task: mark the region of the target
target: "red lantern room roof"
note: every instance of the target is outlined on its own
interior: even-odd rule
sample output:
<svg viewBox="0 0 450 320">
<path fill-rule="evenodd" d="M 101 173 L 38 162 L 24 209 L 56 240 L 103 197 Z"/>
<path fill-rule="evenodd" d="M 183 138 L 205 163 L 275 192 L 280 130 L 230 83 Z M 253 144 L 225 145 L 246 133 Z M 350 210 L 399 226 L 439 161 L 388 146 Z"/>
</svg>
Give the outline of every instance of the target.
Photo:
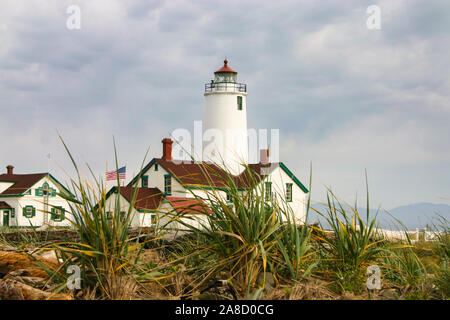
<svg viewBox="0 0 450 320">
<path fill-rule="evenodd" d="M 233 73 L 237 74 L 238 73 L 229 67 L 228 66 L 228 61 L 226 58 L 224 61 L 224 66 L 220 69 L 214 72 L 215 73 L 221 73 L 226 72 Z"/>
</svg>

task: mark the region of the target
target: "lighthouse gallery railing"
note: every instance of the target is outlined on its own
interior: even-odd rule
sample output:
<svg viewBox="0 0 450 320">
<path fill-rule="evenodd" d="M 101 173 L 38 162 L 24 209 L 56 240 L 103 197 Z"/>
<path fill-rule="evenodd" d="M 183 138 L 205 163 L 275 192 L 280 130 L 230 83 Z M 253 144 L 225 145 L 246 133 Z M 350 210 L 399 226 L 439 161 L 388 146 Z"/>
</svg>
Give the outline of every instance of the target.
<svg viewBox="0 0 450 320">
<path fill-rule="evenodd" d="M 213 82 L 205 84 L 205 93 L 219 91 L 242 92 L 247 92 L 246 88 L 246 84 L 237 83 L 231 82 Z"/>
</svg>

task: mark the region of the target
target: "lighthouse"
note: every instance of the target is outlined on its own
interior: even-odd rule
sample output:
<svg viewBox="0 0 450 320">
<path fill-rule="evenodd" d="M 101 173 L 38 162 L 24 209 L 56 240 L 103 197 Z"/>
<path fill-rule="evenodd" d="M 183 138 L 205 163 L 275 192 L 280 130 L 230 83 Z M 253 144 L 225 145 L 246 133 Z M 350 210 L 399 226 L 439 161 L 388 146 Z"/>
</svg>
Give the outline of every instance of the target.
<svg viewBox="0 0 450 320">
<path fill-rule="evenodd" d="M 240 174 L 245 168 L 241 165 L 248 163 L 248 144 L 247 121 L 247 107 L 246 103 L 247 91 L 247 85 L 237 82 L 237 72 L 228 66 L 228 60 L 225 58 L 223 67 L 214 72 L 214 79 L 205 85 L 205 110 L 203 144 L 203 160 L 212 162 L 225 167 L 230 172 L 235 175 Z"/>
</svg>

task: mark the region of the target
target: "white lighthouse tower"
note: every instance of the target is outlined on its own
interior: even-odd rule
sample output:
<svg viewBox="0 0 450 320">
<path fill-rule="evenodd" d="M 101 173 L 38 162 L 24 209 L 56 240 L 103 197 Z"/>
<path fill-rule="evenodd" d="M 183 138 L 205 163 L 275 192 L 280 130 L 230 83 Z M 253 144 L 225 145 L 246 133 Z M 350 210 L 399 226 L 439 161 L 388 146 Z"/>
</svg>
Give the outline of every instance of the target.
<svg viewBox="0 0 450 320">
<path fill-rule="evenodd" d="M 205 101 L 206 105 L 204 127 L 204 133 L 203 160 L 207 161 L 211 161 L 220 165 L 225 165 L 228 170 L 233 174 L 237 175 L 244 170 L 242 163 L 248 163 L 247 113 L 246 104 L 247 89 L 245 84 L 237 83 L 237 72 L 232 69 L 228 66 L 228 62 L 225 58 L 223 67 L 214 73 L 215 78 L 205 85 Z"/>
</svg>

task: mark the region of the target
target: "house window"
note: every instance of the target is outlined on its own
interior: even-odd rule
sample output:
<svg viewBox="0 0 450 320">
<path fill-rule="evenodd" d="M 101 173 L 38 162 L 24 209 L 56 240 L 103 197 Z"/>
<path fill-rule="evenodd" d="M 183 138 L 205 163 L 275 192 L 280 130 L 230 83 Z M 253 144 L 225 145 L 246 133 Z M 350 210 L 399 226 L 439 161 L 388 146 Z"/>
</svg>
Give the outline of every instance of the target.
<svg viewBox="0 0 450 320">
<path fill-rule="evenodd" d="M 151 224 L 152 226 L 156 225 L 156 214 L 151 214 Z"/>
<path fill-rule="evenodd" d="M 112 218 L 112 212 L 111 211 L 107 211 L 106 214 L 106 218 L 109 220 L 113 219 Z"/>
<path fill-rule="evenodd" d="M 267 199 L 271 198 L 272 194 L 272 183 L 270 182 L 266 182 L 265 185 L 265 198 Z"/>
<path fill-rule="evenodd" d="M 142 186 L 143 188 L 147 188 L 148 186 L 148 176 L 146 175 L 142 177 Z"/>
<path fill-rule="evenodd" d="M 12 208 L 10 212 L 11 212 L 11 218 L 15 218 L 15 208 Z"/>
<path fill-rule="evenodd" d="M 228 203 L 232 203 L 232 198 L 230 192 L 227 191 L 226 194 L 226 200 Z"/>
<path fill-rule="evenodd" d="M 23 216 L 25 216 L 27 218 L 31 218 L 35 216 L 35 211 L 36 209 L 32 206 L 25 206 L 23 209 Z"/>
<path fill-rule="evenodd" d="M 43 196 L 47 196 L 48 195 L 48 191 L 49 187 L 48 183 L 44 183 L 42 187 L 42 194 Z"/>
<path fill-rule="evenodd" d="M 52 208 L 51 209 L 51 220 L 58 222 L 60 222 L 64 220 L 65 218 L 65 209 L 61 207 L 54 207 Z"/>
<path fill-rule="evenodd" d="M 126 212 L 124 211 L 120 211 L 120 220 L 121 222 L 125 222 L 126 216 Z"/>
<path fill-rule="evenodd" d="M 293 184 L 291 183 L 286 183 L 286 200 L 287 202 L 291 202 L 292 200 L 292 188 Z"/>
<path fill-rule="evenodd" d="M 242 96 L 237 96 L 237 104 L 238 110 L 242 110 Z"/>
<path fill-rule="evenodd" d="M 52 197 L 56 196 L 56 190 L 52 188 L 50 188 L 48 183 L 46 181 L 43 185 L 35 190 L 35 195 L 38 196 L 52 196 Z M 31 190 L 29 192 L 28 194 L 31 194 Z"/>
<path fill-rule="evenodd" d="M 158 163 L 155 163 L 155 167 L 154 171 L 158 171 Z"/>
<path fill-rule="evenodd" d="M 172 175 L 168 174 L 164 176 L 164 191 L 166 195 L 171 195 L 172 188 L 171 181 L 171 176 Z"/>
</svg>

